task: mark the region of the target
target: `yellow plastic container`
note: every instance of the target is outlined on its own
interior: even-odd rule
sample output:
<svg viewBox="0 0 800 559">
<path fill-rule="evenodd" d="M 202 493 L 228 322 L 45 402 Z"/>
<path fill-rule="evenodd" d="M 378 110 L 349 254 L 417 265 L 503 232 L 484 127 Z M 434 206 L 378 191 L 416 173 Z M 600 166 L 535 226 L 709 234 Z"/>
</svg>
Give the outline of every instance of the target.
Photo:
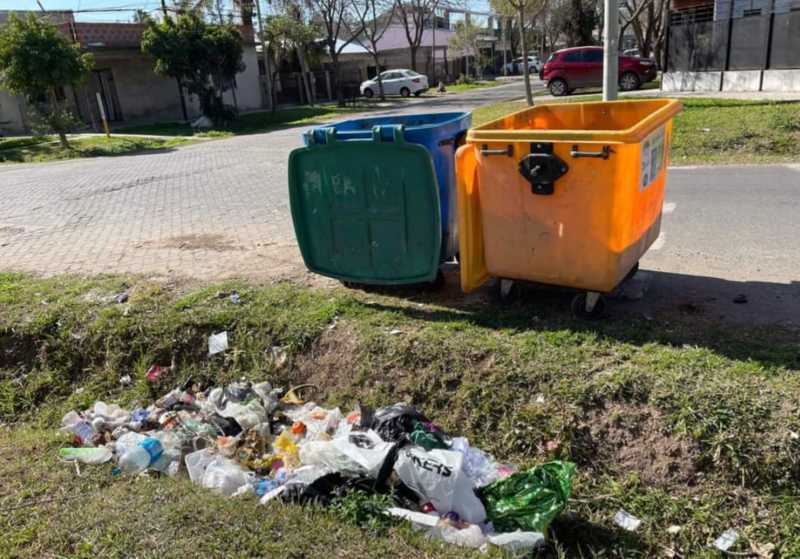
<svg viewBox="0 0 800 559">
<path fill-rule="evenodd" d="M 611 291 L 629 273 L 659 234 L 673 117 L 683 108 L 677 100 L 655 99 L 539 105 L 469 130 L 466 144 L 457 151 L 457 186 L 462 290 L 469 292 L 483 283 L 491 276 L 565 286 L 598 293 Z"/>
</svg>

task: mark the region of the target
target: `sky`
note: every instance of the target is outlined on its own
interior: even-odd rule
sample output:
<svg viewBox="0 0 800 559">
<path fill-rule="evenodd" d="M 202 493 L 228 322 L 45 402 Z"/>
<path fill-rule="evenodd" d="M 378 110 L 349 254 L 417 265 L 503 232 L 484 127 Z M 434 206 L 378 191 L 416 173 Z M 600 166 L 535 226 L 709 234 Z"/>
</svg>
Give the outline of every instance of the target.
<svg viewBox="0 0 800 559">
<path fill-rule="evenodd" d="M 78 21 L 131 21 L 135 9 L 139 8 L 156 13 L 160 8 L 160 0 L 39 0 L 46 10 L 73 10 L 77 12 L 75 16 Z M 40 10 L 35 0 L 0 0 L 0 10 Z M 455 4 L 462 5 L 466 1 L 471 9 L 478 11 L 489 11 L 488 0 L 454 0 Z M 101 11 L 109 8 L 122 9 L 127 9 L 130 11 Z M 266 10 L 267 2 L 262 0 L 262 9 Z M 100 11 L 82 12 L 80 10 L 100 10 Z"/>
</svg>

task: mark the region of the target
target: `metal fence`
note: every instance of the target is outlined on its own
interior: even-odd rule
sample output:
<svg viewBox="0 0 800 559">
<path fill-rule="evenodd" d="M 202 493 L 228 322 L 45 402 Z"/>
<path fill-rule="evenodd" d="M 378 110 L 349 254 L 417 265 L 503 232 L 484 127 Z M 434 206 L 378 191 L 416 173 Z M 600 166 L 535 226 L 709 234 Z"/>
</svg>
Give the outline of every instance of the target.
<svg viewBox="0 0 800 559">
<path fill-rule="evenodd" d="M 768 2 L 733 0 L 718 0 L 715 5 L 706 5 L 688 10 L 671 13 L 668 39 L 666 69 L 670 71 L 750 70 L 800 68 L 800 0 L 775 0 Z"/>
</svg>

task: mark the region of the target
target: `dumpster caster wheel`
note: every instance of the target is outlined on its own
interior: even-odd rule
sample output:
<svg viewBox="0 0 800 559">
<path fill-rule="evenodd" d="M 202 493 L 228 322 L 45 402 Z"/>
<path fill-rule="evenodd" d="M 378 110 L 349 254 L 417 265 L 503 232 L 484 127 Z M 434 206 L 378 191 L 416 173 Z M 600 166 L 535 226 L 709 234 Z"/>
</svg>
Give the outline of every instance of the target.
<svg viewBox="0 0 800 559">
<path fill-rule="evenodd" d="M 498 282 L 498 292 L 499 298 L 502 303 L 509 303 L 515 300 L 519 294 L 519 286 L 514 280 L 501 278 Z"/>
<path fill-rule="evenodd" d="M 604 296 L 598 293 L 590 292 L 588 293 L 580 293 L 573 298 L 571 304 L 571 310 L 574 317 L 579 319 L 588 320 L 597 320 L 601 318 L 605 315 L 606 307 L 606 300 Z"/>
</svg>

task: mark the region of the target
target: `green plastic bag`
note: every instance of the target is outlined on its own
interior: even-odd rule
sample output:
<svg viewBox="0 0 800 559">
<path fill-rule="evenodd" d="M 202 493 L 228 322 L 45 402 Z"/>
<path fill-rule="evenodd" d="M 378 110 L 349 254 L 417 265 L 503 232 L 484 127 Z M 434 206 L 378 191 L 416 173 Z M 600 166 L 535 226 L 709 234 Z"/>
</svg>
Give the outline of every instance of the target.
<svg viewBox="0 0 800 559">
<path fill-rule="evenodd" d="M 575 464 L 569 462 L 553 461 L 535 467 L 523 472 L 518 472 L 485 487 L 481 491 L 487 515 L 498 532 L 505 532 L 518 530 L 544 532 L 550 523 L 566 505 L 571 493 L 572 478 L 575 471 Z"/>
</svg>

